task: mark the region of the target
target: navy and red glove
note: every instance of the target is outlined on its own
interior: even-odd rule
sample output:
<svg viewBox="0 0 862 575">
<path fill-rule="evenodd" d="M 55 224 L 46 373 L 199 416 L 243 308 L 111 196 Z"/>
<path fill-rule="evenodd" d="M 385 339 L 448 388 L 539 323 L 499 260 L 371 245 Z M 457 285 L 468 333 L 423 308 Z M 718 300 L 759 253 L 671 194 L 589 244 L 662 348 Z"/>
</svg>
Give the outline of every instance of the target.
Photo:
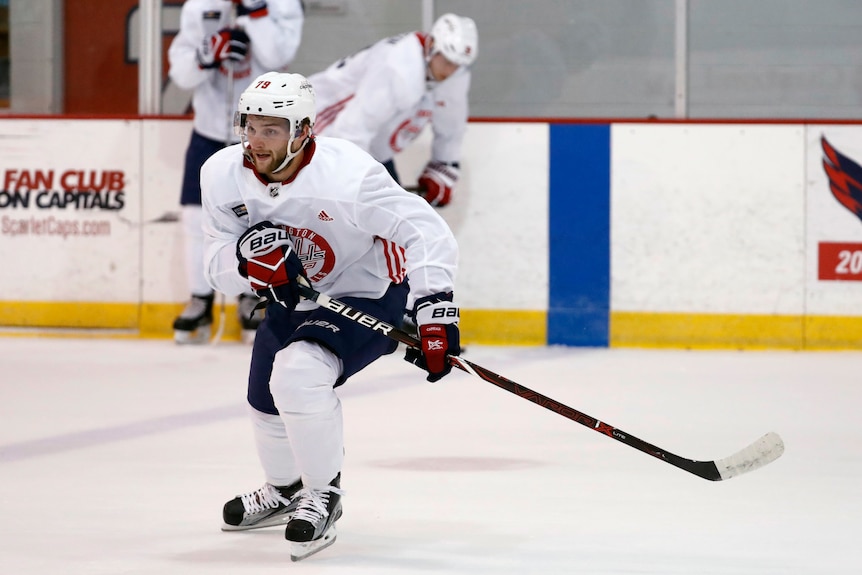
<svg viewBox="0 0 862 575">
<path fill-rule="evenodd" d="M 249 228 L 237 241 L 236 253 L 239 264 L 239 273 L 248 279 L 252 290 L 259 296 L 278 303 L 292 311 L 300 299 L 297 280 L 301 277 L 308 281 L 302 263 L 294 250 L 288 232 L 268 221 L 263 221 Z"/>
<path fill-rule="evenodd" d="M 247 15 L 252 18 L 257 18 L 265 16 L 268 14 L 268 9 L 266 0 L 232 0 L 237 6 L 237 17 Z"/>
<path fill-rule="evenodd" d="M 450 202 L 454 187 L 460 176 L 460 169 L 457 163 L 448 164 L 437 161 L 429 161 L 418 179 L 418 185 L 424 197 L 432 206 L 441 207 L 446 205 Z"/>
<path fill-rule="evenodd" d="M 451 372 L 452 367 L 448 360 L 449 355 L 456 356 L 460 354 L 459 309 L 452 301 L 452 292 L 435 294 L 418 299 L 415 303 L 412 316 L 415 321 L 422 349 L 408 348 L 404 359 L 428 371 L 427 381 L 436 382 Z"/>
<path fill-rule="evenodd" d="M 203 44 L 197 49 L 197 57 L 200 68 L 207 69 L 219 67 L 223 61 L 238 62 L 244 60 L 248 52 L 250 39 L 246 32 L 239 28 L 224 28 L 204 40 Z"/>
</svg>

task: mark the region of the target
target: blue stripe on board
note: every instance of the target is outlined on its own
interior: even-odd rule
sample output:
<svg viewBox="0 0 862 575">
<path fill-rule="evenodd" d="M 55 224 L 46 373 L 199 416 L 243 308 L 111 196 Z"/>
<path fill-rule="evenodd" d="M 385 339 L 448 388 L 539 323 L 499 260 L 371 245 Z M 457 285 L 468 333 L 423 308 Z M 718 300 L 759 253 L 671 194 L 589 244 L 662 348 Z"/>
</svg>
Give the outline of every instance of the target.
<svg viewBox="0 0 862 575">
<path fill-rule="evenodd" d="M 610 277 L 610 125 L 597 125 L 550 124 L 549 275 L 548 343 L 576 346 L 607 346 L 609 341 Z"/>
</svg>

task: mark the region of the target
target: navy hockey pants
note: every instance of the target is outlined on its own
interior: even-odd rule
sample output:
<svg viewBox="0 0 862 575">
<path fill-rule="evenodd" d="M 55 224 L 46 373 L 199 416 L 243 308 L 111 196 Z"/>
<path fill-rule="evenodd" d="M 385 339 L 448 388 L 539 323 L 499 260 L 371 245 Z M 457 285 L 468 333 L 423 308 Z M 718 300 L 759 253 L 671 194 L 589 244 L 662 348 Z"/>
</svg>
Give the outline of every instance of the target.
<svg viewBox="0 0 862 575">
<path fill-rule="evenodd" d="M 180 205 L 201 205 L 200 170 L 205 161 L 216 152 L 225 146 L 224 142 L 207 138 L 193 131 L 186 151 L 180 201 Z"/>
<path fill-rule="evenodd" d="M 336 387 L 383 355 L 393 353 L 397 347 L 396 341 L 327 309 L 321 308 L 310 311 L 297 311 L 289 312 L 279 304 L 269 304 L 266 309 L 266 314 L 257 331 L 252 352 L 247 398 L 250 405 L 259 411 L 275 415 L 279 414 L 269 389 L 269 381 L 275 354 L 293 341 L 304 340 L 316 341 L 333 352 L 343 361 L 343 372 L 334 385 Z M 401 284 L 392 284 L 382 298 L 376 300 L 352 297 L 344 297 L 339 300 L 358 310 L 365 312 L 392 325 L 399 326 L 403 318 L 409 288 L 405 281 Z"/>
</svg>

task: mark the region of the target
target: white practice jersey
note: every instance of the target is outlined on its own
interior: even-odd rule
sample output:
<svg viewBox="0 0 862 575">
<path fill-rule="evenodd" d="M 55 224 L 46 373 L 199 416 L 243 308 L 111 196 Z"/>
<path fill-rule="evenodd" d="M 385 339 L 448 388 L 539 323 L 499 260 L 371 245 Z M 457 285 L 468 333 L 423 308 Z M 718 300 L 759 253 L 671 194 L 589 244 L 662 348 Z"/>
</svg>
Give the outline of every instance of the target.
<svg viewBox="0 0 862 575">
<path fill-rule="evenodd" d="M 427 36 L 417 31 L 380 40 L 371 46 L 333 64 L 325 70 L 307 77 L 315 91 L 318 112 L 314 129 L 317 134 L 348 139 L 367 151 L 380 162 L 388 161 L 415 139 L 430 121 L 433 130 L 432 159 L 448 163 L 460 161 L 461 147 L 468 120 L 468 99 L 471 76 L 469 68 L 462 68 L 443 82 L 427 82 L 424 49 Z"/>
<path fill-rule="evenodd" d="M 287 182 L 264 183 L 243 155 L 242 143 L 224 148 L 207 160 L 201 171 L 205 245 L 204 267 L 208 281 L 213 288 L 230 296 L 249 290 L 249 282 L 239 274 L 236 253 L 236 241 L 250 226 L 265 221 L 285 227 L 291 236 L 296 251 L 315 289 L 332 297 L 352 296 L 377 299 L 382 296 L 392 282 L 399 283 L 408 277 L 411 290 L 408 306 L 418 297 L 453 290 L 458 251 L 454 236 L 446 223 L 425 200 L 400 188 L 379 162 L 353 144 L 342 139 L 319 137 L 306 151 L 304 162 L 297 173 Z M 313 308 L 316 304 L 304 300 L 297 309 Z"/>
<path fill-rule="evenodd" d="M 193 90 L 192 103 L 194 114 L 193 127 L 200 134 L 216 141 L 239 141 L 233 134 L 233 116 L 239 97 L 252 80 L 264 72 L 284 70 L 294 58 L 300 44 L 304 17 L 301 0 L 267 0 L 267 16 L 256 18 L 243 16 L 236 19 L 235 26 L 243 28 L 250 38 L 248 55 L 244 61 L 211 69 L 200 69 L 196 51 L 213 34 L 230 25 L 232 5 L 231 0 L 186 0 L 182 7 L 180 30 L 168 49 L 169 77 L 183 90 Z M 233 64 L 233 95 L 228 95 L 228 68 Z"/>
</svg>

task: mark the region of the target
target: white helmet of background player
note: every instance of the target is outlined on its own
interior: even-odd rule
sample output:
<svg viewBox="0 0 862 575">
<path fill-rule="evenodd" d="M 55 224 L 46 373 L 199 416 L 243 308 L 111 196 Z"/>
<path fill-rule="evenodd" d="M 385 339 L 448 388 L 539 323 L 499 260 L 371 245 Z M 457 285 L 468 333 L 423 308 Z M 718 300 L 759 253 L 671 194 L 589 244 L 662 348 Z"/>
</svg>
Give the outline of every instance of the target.
<svg viewBox="0 0 862 575">
<path fill-rule="evenodd" d="M 234 118 L 234 130 L 241 139 L 244 148 L 248 148 L 245 128 L 247 115 L 256 115 L 283 118 L 288 120 L 290 137 L 287 143 L 287 151 L 285 159 L 275 172 L 282 170 L 300 151 L 292 152 L 291 147 L 296 138 L 301 135 L 303 123 L 308 124 L 309 128 L 313 127 L 316 115 L 314 90 L 306 78 L 299 74 L 268 72 L 255 79 L 239 98 L 238 108 Z"/>
<path fill-rule="evenodd" d="M 434 43 L 429 58 L 437 53 L 441 53 L 451 62 L 460 66 L 469 66 L 476 58 L 478 51 L 478 36 L 475 22 L 471 18 L 448 13 L 438 18 L 433 25 L 429 34 Z"/>
</svg>

